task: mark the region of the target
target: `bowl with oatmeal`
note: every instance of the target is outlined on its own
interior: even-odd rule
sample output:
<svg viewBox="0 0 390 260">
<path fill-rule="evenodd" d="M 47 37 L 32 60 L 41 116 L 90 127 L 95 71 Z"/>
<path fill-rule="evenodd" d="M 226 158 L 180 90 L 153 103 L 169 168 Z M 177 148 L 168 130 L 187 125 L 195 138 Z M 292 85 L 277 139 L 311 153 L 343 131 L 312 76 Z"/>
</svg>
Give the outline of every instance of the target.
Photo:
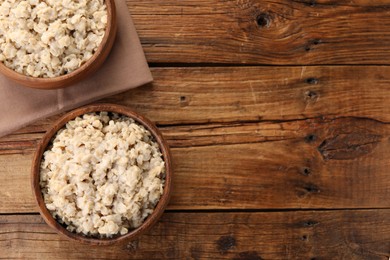
<svg viewBox="0 0 390 260">
<path fill-rule="evenodd" d="M 55 229 L 59 233 L 71 239 L 91 244 L 102 245 L 112 244 L 122 240 L 135 239 L 155 224 L 167 206 L 170 197 L 172 177 L 170 155 L 168 146 L 158 129 L 149 120 L 125 107 L 111 104 L 96 104 L 77 109 L 66 114 L 57 121 L 45 135 L 39 144 L 33 160 L 32 173 L 32 188 L 42 216 L 48 225 Z"/>
<path fill-rule="evenodd" d="M 116 19 L 115 0 L 66 0 L 62 1 L 50 0 L 2 0 L 0 4 L 0 72 L 9 78 L 23 85 L 35 88 L 48 89 L 63 88 L 81 80 L 95 72 L 104 62 L 111 50 L 115 39 L 117 28 Z"/>
</svg>

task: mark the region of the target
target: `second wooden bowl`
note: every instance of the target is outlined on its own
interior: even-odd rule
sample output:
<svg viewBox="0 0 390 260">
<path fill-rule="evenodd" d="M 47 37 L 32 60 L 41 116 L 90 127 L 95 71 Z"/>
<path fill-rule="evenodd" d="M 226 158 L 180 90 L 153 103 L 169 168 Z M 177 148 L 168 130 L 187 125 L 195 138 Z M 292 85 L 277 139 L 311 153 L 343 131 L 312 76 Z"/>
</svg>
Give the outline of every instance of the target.
<svg viewBox="0 0 390 260">
<path fill-rule="evenodd" d="M 38 144 L 38 148 L 34 155 L 31 174 L 32 189 L 37 203 L 38 203 L 40 214 L 48 225 L 55 229 L 58 233 L 63 235 L 72 240 L 94 245 L 110 245 L 125 240 L 133 240 L 148 230 L 156 223 L 163 213 L 169 201 L 172 187 L 172 173 L 171 158 L 169 148 L 166 142 L 159 131 L 151 121 L 129 109 L 127 107 L 111 104 L 97 104 L 83 107 L 72 111 L 66 114 L 57 121 L 53 125 L 44 136 L 40 143 Z M 156 207 L 151 215 L 149 215 L 142 225 L 136 229 L 124 235 L 111 238 L 92 238 L 68 231 L 66 228 L 54 219 L 46 207 L 44 201 L 40 186 L 40 167 L 43 154 L 58 131 L 65 126 L 67 122 L 87 113 L 96 112 L 102 112 L 100 111 L 113 112 L 127 116 L 131 118 L 151 132 L 159 146 L 162 153 L 166 168 L 165 184 L 163 193 Z"/>
<path fill-rule="evenodd" d="M 17 72 L 7 67 L 0 61 L 0 72 L 10 79 L 22 85 L 33 88 L 44 89 L 54 89 L 63 88 L 75 83 L 76 83 L 89 76 L 100 68 L 108 56 L 113 46 L 115 40 L 117 29 L 116 15 L 115 0 L 105 0 L 107 7 L 107 25 L 103 39 L 97 50 L 89 60 L 76 70 L 68 74 L 52 78 L 41 78 L 31 77 Z"/>
</svg>

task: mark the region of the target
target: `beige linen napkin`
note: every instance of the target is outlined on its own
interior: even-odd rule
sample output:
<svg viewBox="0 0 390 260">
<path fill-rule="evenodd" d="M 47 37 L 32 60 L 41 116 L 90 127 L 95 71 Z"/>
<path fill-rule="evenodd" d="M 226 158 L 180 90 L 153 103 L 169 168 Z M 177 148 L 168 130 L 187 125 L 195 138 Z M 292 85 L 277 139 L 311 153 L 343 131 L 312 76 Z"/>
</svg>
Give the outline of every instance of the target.
<svg viewBox="0 0 390 260">
<path fill-rule="evenodd" d="M 150 82 L 153 80 L 149 69 L 138 37 L 126 4 L 125 0 L 116 0 L 118 29 L 116 41 L 110 54 L 103 66 L 93 75 L 81 82 L 67 88 L 58 90 L 40 90 L 27 88 L 8 80 L 4 76 L 0 75 L 0 136 L 3 136 L 31 123 L 39 119 L 43 118 L 86 104 L 104 97 L 125 91 L 142 85 Z"/>
</svg>

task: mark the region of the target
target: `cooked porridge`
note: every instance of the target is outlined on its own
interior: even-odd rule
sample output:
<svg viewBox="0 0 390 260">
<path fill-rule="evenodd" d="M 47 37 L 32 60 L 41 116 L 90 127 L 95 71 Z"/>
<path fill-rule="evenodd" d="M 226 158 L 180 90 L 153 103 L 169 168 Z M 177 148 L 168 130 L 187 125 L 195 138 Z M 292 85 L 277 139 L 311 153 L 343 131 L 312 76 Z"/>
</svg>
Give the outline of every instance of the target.
<svg viewBox="0 0 390 260">
<path fill-rule="evenodd" d="M 9 68 L 19 73 L 29 76 L 50 78 L 70 73 L 78 68 L 94 55 L 102 41 L 107 24 L 107 7 L 104 0 L 8 0 L 2 0 L 0 7 L 0 60 Z"/>
<path fill-rule="evenodd" d="M 140 226 L 153 211 L 157 204 L 163 192 L 165 176 L 165 164 L 159 146 L 150 132 L 130 118 L 116 114 L 103 112 L 86 114 L 68 122 L 64 128 L 59 130 L 48 149 L 43 154 L 40 171 L 40 184 L 46 207 L 57 221 L 65 225 L 69 231 L 95 237 L 111 237 L 115 235 L 122 235 Z"/>
</svg>

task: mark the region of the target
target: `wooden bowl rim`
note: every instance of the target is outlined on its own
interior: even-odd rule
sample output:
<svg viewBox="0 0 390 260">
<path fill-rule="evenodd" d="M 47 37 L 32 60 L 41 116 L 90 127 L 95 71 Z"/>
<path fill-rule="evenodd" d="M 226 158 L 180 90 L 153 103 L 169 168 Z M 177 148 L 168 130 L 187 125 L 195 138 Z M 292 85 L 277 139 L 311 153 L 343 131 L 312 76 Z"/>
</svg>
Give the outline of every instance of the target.
<svg viewBox="0 0 390 260">
<path fill-rule="evenodd" d="M 93 104 L 70 111 L 57 120 L 42 138 L 34 155 L 31 171 L 31 183 L 34 197 L 38 205 L 39 212 L 47 224 L 53 228 L 59 233 L 70 239 L 84 243 L 94 245 L 110 245 L 125 240 L 133 240 L 151 228 L 156 223 L 163 213 L 169 201 L 172 188 L 172 170 L 170 150 L 168 145 L 161 133 L 153 123 L 143 116 L 124 106 L 113 104 L 101 103 L 103 104 Z M 94 112 L 102 112 L 102 111 L 118 113 L 130 117 L 150 131 L 158 143 L 165 162 L 166 171 L 164 191 L 159 201 L 152 214 L 148 216 L 142 225 L 126 234 L 111 238 L 94 238 L 88 237 L 75 233 L 69 231 L 54 219 L 46 207 L 44 202 L 39 183 L 40 177 L 40 166 L 43 154 L 56 133 L 65 126 L 67 122 L 83 114 Z"/>
<path fill-rule="evenodd" d="M 75 77 L 79 75 L 88 69 L 96 60 L 102 52 L 105 47 L 108 43 L 111 36 L 111 32 L 116 35 L 116 28 L 114 19 L 116 19 L 116 15 L 112 14 L 116 13 L 115 0 L 105 0 L 107 8 L 108 19 L 104 37 L 98 48 L 91 58 L 86 61 L 85 63 L 75 70 L 68 74 L 50 78 L 46 78 L 34 77 L 20 73 L 12 69 L 7 67 L 3 62 L 0 62 L 0 72 L 5 75 L 9 75 L 11 79 L 19 81 L 24 81 L 29 80 L 41 83 L 46 83 L 59 82 Z M 54 89 L 59 87 L 46 88 L 49 89 Z"/>
</svg>

